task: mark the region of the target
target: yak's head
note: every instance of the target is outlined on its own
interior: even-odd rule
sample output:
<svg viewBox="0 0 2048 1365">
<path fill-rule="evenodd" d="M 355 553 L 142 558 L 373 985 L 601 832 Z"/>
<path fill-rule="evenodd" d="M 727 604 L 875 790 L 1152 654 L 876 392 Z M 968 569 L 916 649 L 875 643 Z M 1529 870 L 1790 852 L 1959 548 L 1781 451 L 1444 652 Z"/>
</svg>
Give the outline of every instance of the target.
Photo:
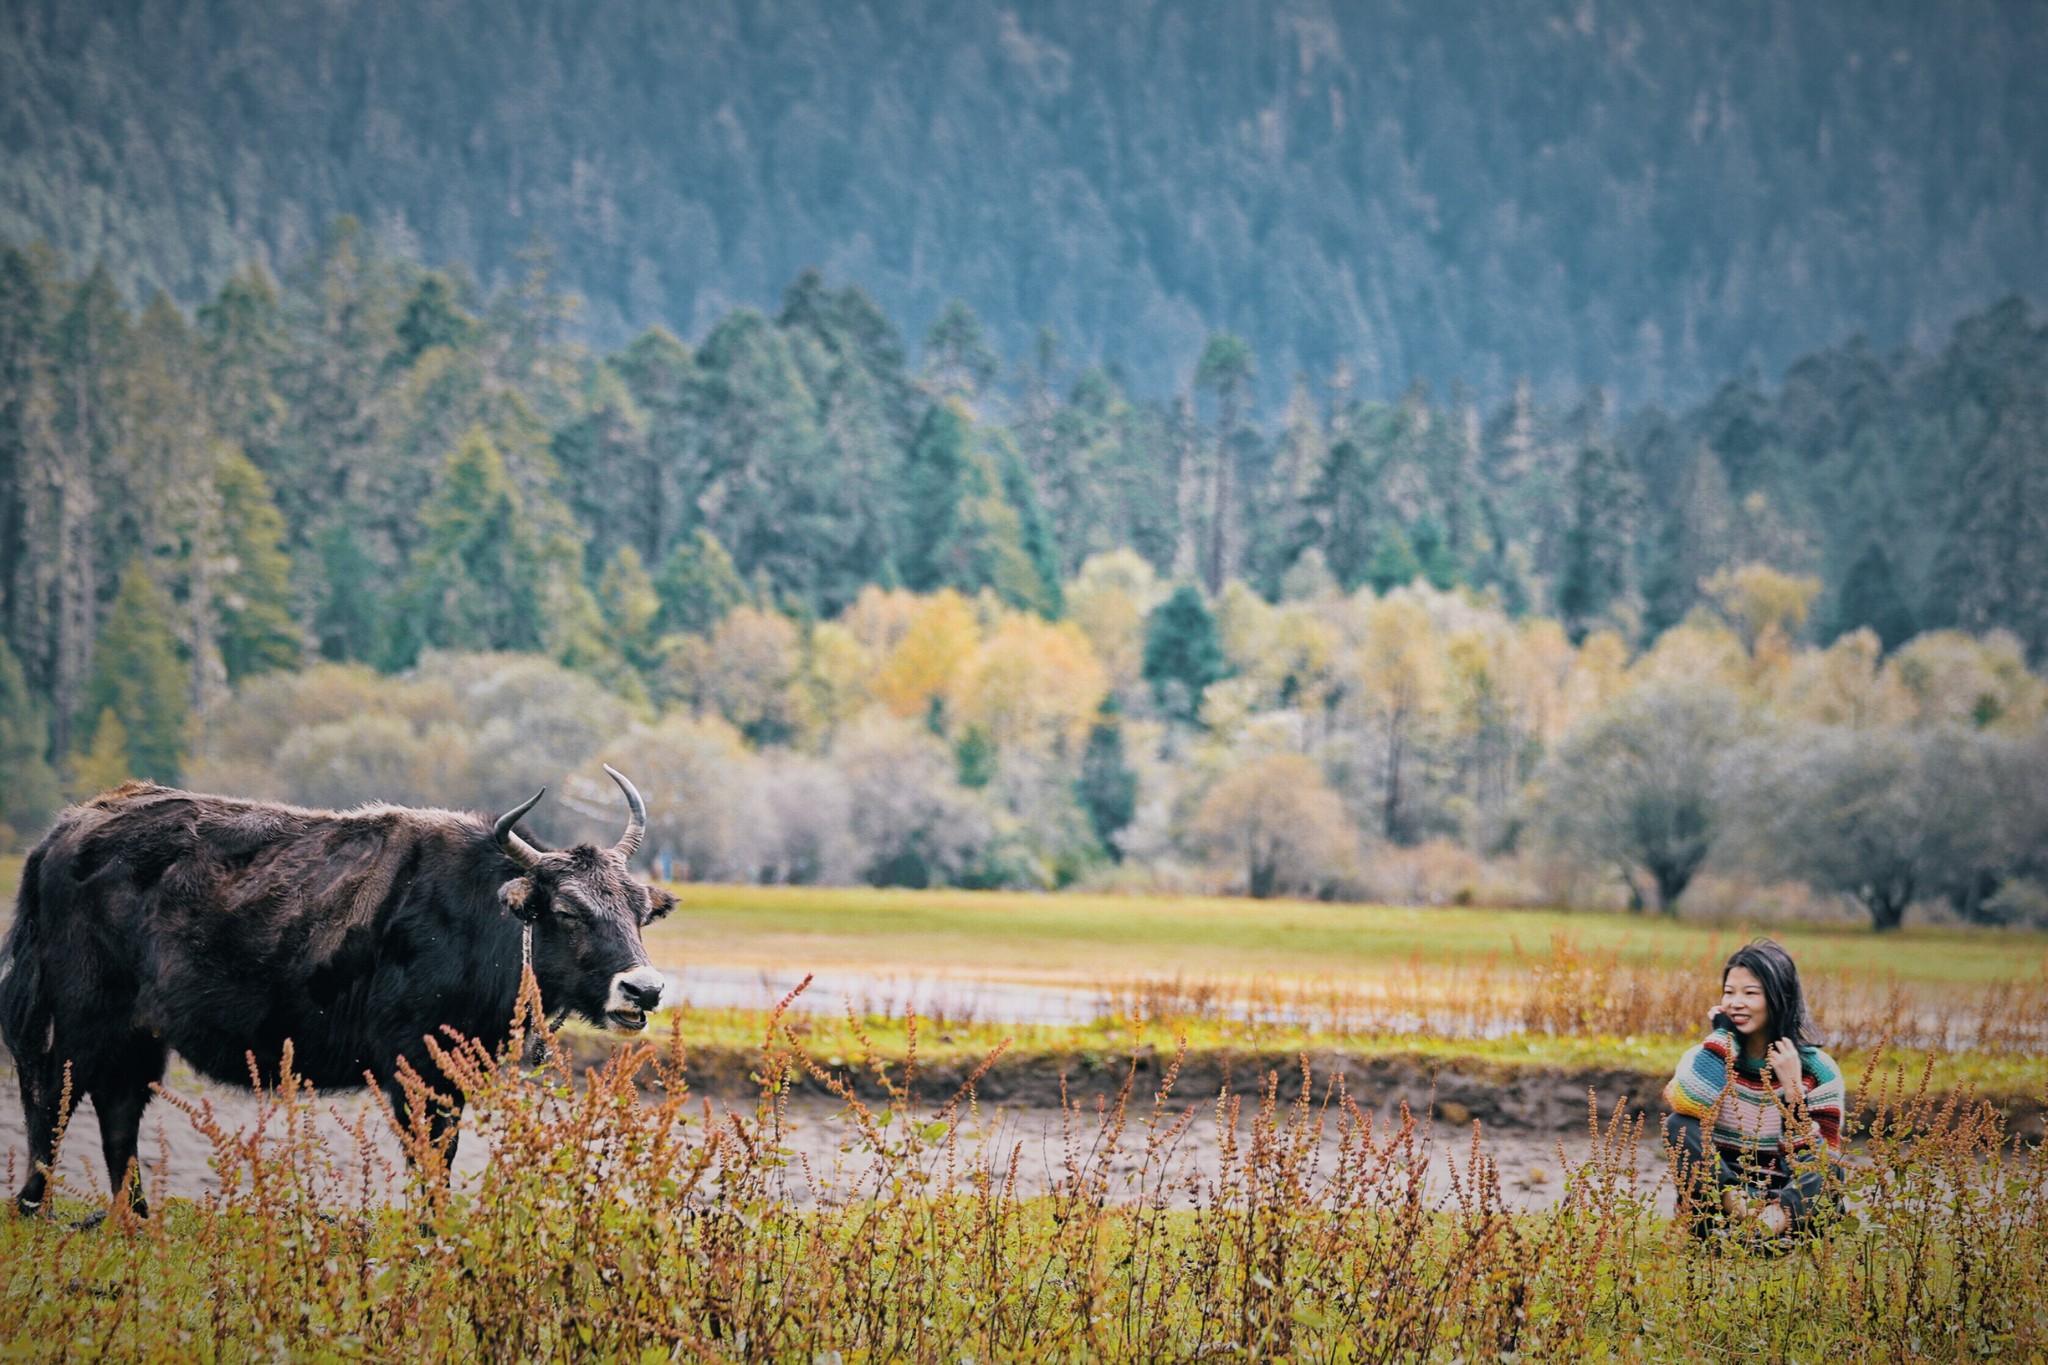
<svg viewBox="0 0 2048 1365">
<path fill-rule="evenodd" d="M 632 874 L 629 864 L 643 837 L 647 817 L 641 795 L 623 775 L 606 765 L 605 770 L 620 787 L 630 809 L 625 834 L 608 849 L 585 844 L 559 851 L 539 851 L 513 831 L 518 823 L 544 795 L 544 791 L 500 817 L 493 828 L 497 845 L 523 872 L 500 887 L 499 899 L 513 914 L 533 926 L 533 966 L 549 1009 L 570 1008 L 598 1025 L 631 1033 L 645 1028 L 647 1012 L 659 1006 L 665 978 L 649 961 L 642 937 L 643 926 L 666 914 L 676 902 L 667 891 L 646 885 Z"/>
</svg>

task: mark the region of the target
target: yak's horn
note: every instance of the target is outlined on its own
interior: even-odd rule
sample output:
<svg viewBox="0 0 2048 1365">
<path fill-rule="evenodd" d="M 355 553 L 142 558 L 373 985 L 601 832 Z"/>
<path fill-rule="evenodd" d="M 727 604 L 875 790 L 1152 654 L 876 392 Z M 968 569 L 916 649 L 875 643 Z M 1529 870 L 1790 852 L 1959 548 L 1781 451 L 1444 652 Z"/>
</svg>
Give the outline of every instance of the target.
<svg viewBox="0 0 2048 1365">
<path fill-rule="evenodd" d="M 540 862 L 540 855 L 532 846 L 513 832 L 518 822 L 535 807 L 546 793 L 544 787 L 530 799 L 499 817 L 493 826 L 493 837 L 499 848 L 510 858 L 524 869 L 532 869 Z"/>
<path fill-rule="evenodd" d="M 619 786 L 628 803 L 630 812 L 627 828 L 613 849 L 623 858 L 630 859 L 640 846 L 646 828 L 646 809 L 641 795 L 630 781 L 607 763 L 603 769 Z"/>
</svg>

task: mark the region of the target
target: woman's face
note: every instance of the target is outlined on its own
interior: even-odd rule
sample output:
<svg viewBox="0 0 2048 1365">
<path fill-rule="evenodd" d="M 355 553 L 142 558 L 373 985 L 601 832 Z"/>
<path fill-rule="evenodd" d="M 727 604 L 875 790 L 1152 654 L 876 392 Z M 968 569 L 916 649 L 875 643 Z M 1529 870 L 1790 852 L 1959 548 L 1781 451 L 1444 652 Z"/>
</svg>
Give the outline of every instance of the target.
<svg viewBox="0 0 2048 1365">
<path fill-rule="evenodd" d="M 1770 1021 L 1762 984 L 1754 973 L 1745 967 L 1735 966 L 1725 972 L 1720 1009 L 1734 1024 L 1739 1035 L 1750 1035 L 1764 1031 Z"/>
</svg>

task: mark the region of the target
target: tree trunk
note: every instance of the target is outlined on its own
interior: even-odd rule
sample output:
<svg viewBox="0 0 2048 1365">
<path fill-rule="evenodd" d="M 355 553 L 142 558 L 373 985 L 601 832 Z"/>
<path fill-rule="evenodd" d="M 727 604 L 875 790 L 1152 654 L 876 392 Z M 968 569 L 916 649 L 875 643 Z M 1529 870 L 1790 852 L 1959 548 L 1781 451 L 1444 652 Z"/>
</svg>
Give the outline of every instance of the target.
<svg viewBox="0 0 2048 1365">
<path fill-rule="evenodd" d="M 1399 711 L 1389 715 L 1387 774 L 1386 792 L 1383 807 L 1383 824 L 1385 836 L 1391 841 L 1398 841 L 1397 833 L 1401 816 L 1401 772 L 1403 757 L 1403 716 Z"/>
<path fill-rule="evenodd" d="M 1196 445 L 1187 432 L 1179 431 L 1174 441 L 1176 522 L 1172 572 L 1177 581 L 1192 577 L 1199 571 L 1201 476 Z"/>
<path fill-rule="evenodd" d="M 1656 880 L 1659 912 L 1668 918 L 1676 918 L 1678 914 L 1678 901 L 1689 884 L 1697 865 L 1680 863 L 1660 865 L 1651 869 Z"/>
<path fill-rule="evenodd" d="M 1640 914 L 1646 909 L 1646 899 L 1632 868 L 1623 862 L 1620 866 L 1620 872 L 1629 893 L 1629 912 L 1635 914 Z"/>
<path fill-rule="evenodd" d="M 1909 907 L 1913 896 L 1913 887 L 1908 883 L 1901 886 L 1868 886 L 1858 895 L 1871 914 L 1874 931 L 1882 933 L 1895 931 L 1901 927 L 1904 914 Z"/>
<path fill-rule="evenodd" d="M 74 747 L 72 728 L 90 678 L 97 631 L 97 581 L 92 530 L 93 499 L 89 483 L 74 469 L 64 472 L 58 498 L 56 601 L 52 679 L 53 711 L 51 719 L 53 751 L 61 757 Z"/>
<path fill-rule="evenodd" d="M 1237 404 L 1226 397 L 1219 415 L 1219 431 L 1212 477 L 1211 522 L 1205 579 L 1212 595 L 1220 592 L 1224 583 L 1236 573 L 1234 534 L 1236 519 L 1236 494 L 1234 460 L 1231 443 L 1236 427 Z"/>
</svg>

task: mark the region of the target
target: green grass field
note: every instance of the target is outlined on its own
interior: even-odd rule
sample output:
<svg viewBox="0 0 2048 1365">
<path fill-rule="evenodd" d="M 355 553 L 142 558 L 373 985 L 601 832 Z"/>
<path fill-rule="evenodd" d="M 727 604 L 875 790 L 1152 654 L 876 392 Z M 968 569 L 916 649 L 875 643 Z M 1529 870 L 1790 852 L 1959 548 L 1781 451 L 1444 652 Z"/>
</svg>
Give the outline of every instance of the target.
<svg viewBox="0 0 2048 1365">
<path fill-rule="evenodd" d="M 0 1332 L 0 1357 L 242 1358 L 256 1341 L 299 1359 L 407 1356 L 576 1359 L 1727 1358 L 2033 1359 L 2048 1343 L 2048 1302 L 2038 1276 L 1984 1275 L 1982 1266 L 2038 1264 L 2048 1245 L 2048 1168 L 2020 1157 L 2048 1078 L 2039 1036 L 1937 1055 L 1926 1094 L 1913 1095 L 1925 1053 L 1890 1052 L 1875 1095 L 1878 1119 L 1841 1175 L 1856 1215 L 1790 1256 L 1749 1256 L 1742 1241 L 1695 1244 L 1683 1224 L 1653 1216 L 1654 1184 L 1636 1184 L 1633 1142 L 1596 1134 L 1566 1210 L 1502 1213 L 1499 1168 L 1472 1160 L 1457 1205 L 1422 1200 L 1414 1130 L 1350 1128 L 1338 1160 L 1322 1162 L 1318 1123 L 1345 1123 L 1344 1110 L 1247 1108 L 1245 1140 L 1218 1141 L 1218 1175 L 1170 1208 L 1109 1193 L 1166 1190 L 1176 1123 L 1213 1123 L 1218 1104 L 1178 1119 L 1147 1116 L 1148 1072 L 1128 1131 L 1120 1102 L 1076 1118 L 1065 1183 L 1044 1197 L 1009 1193 L 1003 1171 L 895 1091 L 846 1136 L 847 1175 L 824 1199 L 799 1199 L 780 1182 L 802 1165 L 773 1136 L 780 1102 L 709 1123 L 680 1084 L 638 1089 L 633 1056 L 577 1028 L 563 1064 L 535 1086 L 525 1069 L 460 1061 L 456 1081 L 497 1130 L 477 1192 L 447 1198 L 431 1178 L 389 1209 L 371 1197 L 367 1160 L 279 1117 L 275 1151 L 224 1137 L 221 1201 L 161 1200 L 159 1218 L 77 1233 L 63 1223 L 0 1218 Z M 943 1019 L 918 1026 L 919 1065 L 963 1074 L 999 1046 L 1012 1066 L 1117 1079 L 1135 1050 L 1189 1050 L 1181 1095 L 1216 1094 L 1215 1063 L 1284 1068 L 1298 1052 L 1394 1064 L 1429 1081 L 1448 1071 L 1527 1089 L 1666 1076 L 1713 981 L 1711 961 L 1748 935 L 1747 928 L 1588 914 L 1390 908 L 1224 900 L 690 886 L 650 939 L 656 961 L 1107 982 L 1174 975 L 1259 988 L 1260 981 L 1330 982 L 1329 997 L 1424 1008 L 1493 990 L 1563 1007 L 1597 994 L 1606 1013 L 1531 1016 L 1530 1032 L 1459 1038 L 1299 1022 L 1202 1005 L 1199 993 L 1141 998 L 1191 1006 L 1052 1028 Z M 1884 937 L 1842 926 L 1774 930 L 1832 989 L 1866 997 L 1863 1039 L 1932 1008 L 2039 1017 L 2048 937 L 1924 927 Z M 661 1025 L 693 1085 L 723 1075 L 784 1095 L 795 1049 L 842 1078 L 877 1060 L 900 1087 L 912 1027 L 904 1019 L 788 1016 L 773 1035 L 763 1011 L 682 1008 Z M 1868 1047 L 1845 1042 L 1838 1055 L 1856 1085 Z M 1952 1112 L 1942 1104 L 1970 1090 L 1995 1107 Z M 11 897 L 21 860 L 4 859 L 0 892 Z"/>
<path fill-rule="evenodd" d="M 1587 952 L 1611 952 L 1624 962 L 1694 962 L 1728 952 L 1756 932 L 1749 927 L 1601 913 L 1408 908 L 1236 899 L 677 885 L 678 909 L 648 935 L 655 957 L 662 962 L 760 965 L 795 971 L 847 967 L 1094 981 L 1131 977 L 1369 977 L 1421 965 L 1465 965 L 1547 953 L 1555 936 L 1567 936 Z M 1906 982 L 1974 987 L 2038 975 L 2048 961 L 2048 934 L 1914 926 L 1888 936 L 1847 925 L 1798 925 L 1770 929 L 1808 970 L 1897 977 Z"/>
<path fill-rule="evenodd" d="M 1748 926 L 1586 912 L 1428 909 L 1216 898 L 772 887 L 677 884 L 678 909 L 648 934 L 653 955 L 665 965 L 716 964 L 795 970 L 855 969 L 1097 982 L 1138 977 L 1374 977 L 1418 965 L 1471 965 L 1546 954 L 1559 935 L 1588 952 L 1611 953 L 1625 963 L 1694 963 L 1729 951 L 1756 931 Z M 2037 977 L 2048 967 L 2048 933 L 1917 926 L 1886 936 L 1847 924 L 1772 926 L 1805 969 L 1968 989 Z M 0 896 L 11 910 L 22 859 L 0 857 Z"/>
</svg>

